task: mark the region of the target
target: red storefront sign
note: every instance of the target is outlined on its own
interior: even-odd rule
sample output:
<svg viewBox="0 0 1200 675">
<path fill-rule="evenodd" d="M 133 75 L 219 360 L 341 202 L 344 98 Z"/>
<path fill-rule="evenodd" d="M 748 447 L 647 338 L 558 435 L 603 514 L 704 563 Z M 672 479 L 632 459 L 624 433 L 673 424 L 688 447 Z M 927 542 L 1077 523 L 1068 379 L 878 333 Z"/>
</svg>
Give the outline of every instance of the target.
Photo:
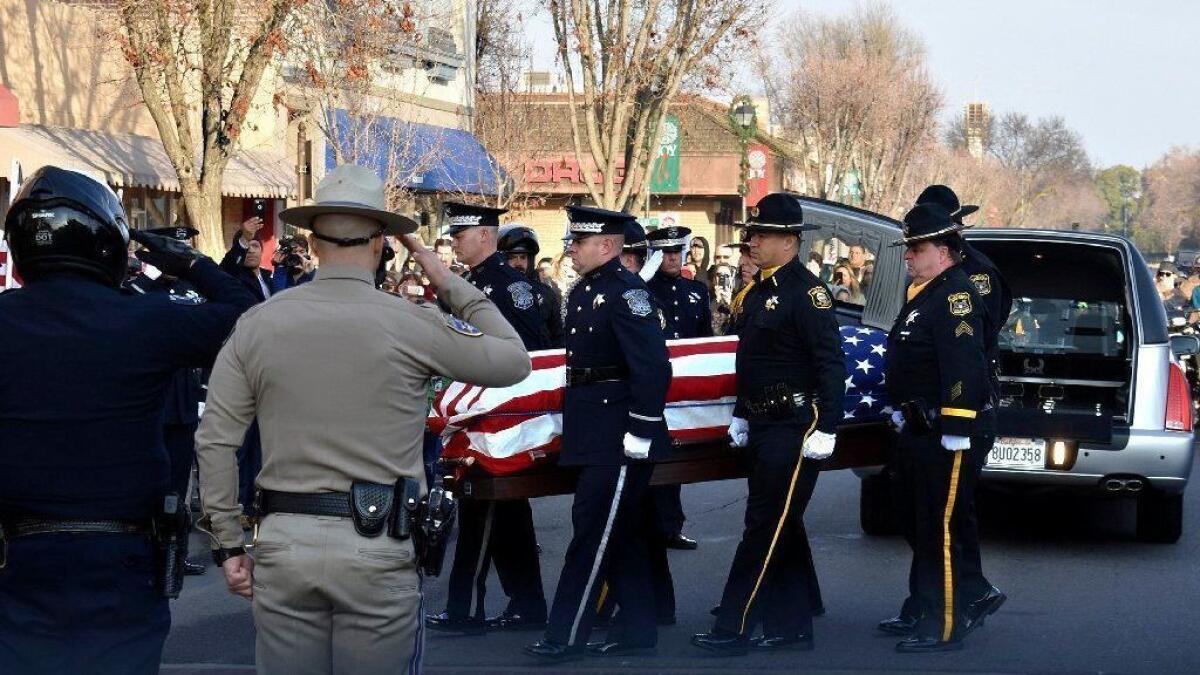
<svg viewBox="0 0 1200 675">
<path fill-rule="evenodd" d="M 747 187 L 746 202 L 747 206 L 754 206 L 770 192 L 771 179 L 773 171 L 773 158 L 768 147 L 762 144 L 752 143 L 747 146 Z"/>
<path fill-rule="evenodd" d="M 561 157 L 552 159 L 532 160 L 527 160 L 524 165 L 525 182 L 532 185 L 558 184 L 585 185 L 584 175 L 578 161 L 572 157 Z M 617 167 L 617 174 L 614 178 L 615 184 L 621 184 L 624 179 L 624 163 L 620 162 Z M 594 170 L 592 177 L 595 183 L 603 183 L 603 173 L 599 170 Z"/>
</svg>

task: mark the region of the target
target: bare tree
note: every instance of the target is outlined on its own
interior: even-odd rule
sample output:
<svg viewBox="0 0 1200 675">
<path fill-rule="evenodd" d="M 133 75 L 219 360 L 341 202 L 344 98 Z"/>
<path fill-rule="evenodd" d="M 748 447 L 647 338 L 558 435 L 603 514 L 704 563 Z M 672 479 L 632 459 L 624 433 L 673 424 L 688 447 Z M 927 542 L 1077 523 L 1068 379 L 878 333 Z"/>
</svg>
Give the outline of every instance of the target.
<svg viewBox="0 0 1200 675">
<path fill-rule="evenodd" d="M 548 0 L 561 68 L 565 76 L 574 151 L 582 166 L 589 157 L 599 170 L 600 180 L 584 171 L 583 178 L 592 200 L 604 208 L 625 209 L 646 187 L 661 119 L 687 77 L 696 73 L 701 64 L 756 29 L 765 13 L 765 4 L 749 0 Z M 624 180 L 618 182 L 620 166 L 624 166 Z"/>
<path fill-rule="evenodd" d="M 761 58 L 762 74 L 786 138 L 797 145 L 805 192 L 822 198 L 845 201 L 858 197 L 866 208 L 896 214 L 904 209 L 901 196 L 912 190 L 912 161 L 934 144 L 937 112 L 942 108 L 942 95 L 927 75 L 924 45 L 916 35 L 900 26 L 894 14 L 884 6 L 860 8 L 846 17 L 828 18 L 799 12 L 783 24 L 769 49 L 773 59 Z M 859 194 L 851 194 L 853 185 L 858 185 Z"/>
<path fill-rule="evenodd" d="M 1144 189 L 1138 225 L 1135 229 L 1135 239 L 1158 244 L 1153 250 L 1171 251 L 1175 249 L 1183 238 L 1200 238 L 1200 151 L 1183 148 L 1174 148 L 1144 171 Z"/>
<path fill-rule="evenodd" d="M 270 0 L 257 4 L 223 0 L 124 0 L 114 5 L 118 23 L 117 34 L 125 59 L 131 65 L 144 102 L 158 129 L 164 147 L 177 174 L 188 221 L 200 231 L 199 244 L 208 253 L 224 251 L 221 216 L 221 186 L 225 168 L 236 151 L 246 118 L 274 55 L 286 49 L 284 25 L 301 0 Z"/>
<path fill-rule="evenodd" d="M 1052 117 L 1033 121 L 1022 113 L 1007 113 L 997 121 L 985 151 L 1013 174 L 1018 182 L 1018 198 L 1008 219 L 1016 224 L 1034 215 L 1030 212 L 1040 201 L 1054 196 L 1056 192 L 1072 190 L 1085 181 L 1090 182 L 1092 170 L 1081 136 L 1067 126 L 1062 117 Z"/>
</svg>

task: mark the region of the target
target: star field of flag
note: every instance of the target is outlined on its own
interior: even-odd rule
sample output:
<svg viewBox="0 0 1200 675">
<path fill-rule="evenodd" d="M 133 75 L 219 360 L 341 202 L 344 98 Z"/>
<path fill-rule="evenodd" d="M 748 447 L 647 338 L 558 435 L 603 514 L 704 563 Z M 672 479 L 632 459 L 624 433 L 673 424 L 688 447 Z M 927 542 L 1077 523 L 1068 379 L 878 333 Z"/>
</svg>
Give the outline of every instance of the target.
<svg viewBox="0 0 1200 675">
<path fill-rule="evenodd" d="M 840 327 L 847 373 L 846 388 L 843 407 L 844 419 L 855 421 L 873 421 L 880 418 L 890 416 L 892 410 L 887 399 L 885 384 L 884 364 L 887 334 L 882 330 L 866 327 L 849 325 Z"/>
</svg>

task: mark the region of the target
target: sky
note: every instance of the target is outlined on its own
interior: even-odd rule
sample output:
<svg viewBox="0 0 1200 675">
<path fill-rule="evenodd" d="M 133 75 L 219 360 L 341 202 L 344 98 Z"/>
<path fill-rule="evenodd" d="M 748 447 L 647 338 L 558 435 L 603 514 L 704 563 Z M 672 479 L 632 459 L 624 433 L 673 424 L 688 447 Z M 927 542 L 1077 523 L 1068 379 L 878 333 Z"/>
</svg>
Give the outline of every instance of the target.
<svg viewBox="0 0 1200 675">
<path fill-rule="evenodd" d="M 1033 118 L 1059 115 L 1080 134 L 1097 168 L 1126 163 L 1140 169 L 1152 163 L 1174 145 L 1200 147 L 1200 2 L 1171 0 L 894 0 L 887 2 L 903 25 L 920 36 L 927 45 L 930 73 L 944 92 L 947 116 L 958 112 L 969 100 L 986 102 L 994 115 L 1021 111 Z M 838 15 L 852 10 L 856 3 L 850 0 L 775 0 L 776 15 L 782 17 L 799 9 L 823 15 Z M 528 28 L 545 36 L 535 40 L 535 68 L 550 68 L 552 61 L 552 36 L 545 21 L 535 21 Z"/>
</svg>

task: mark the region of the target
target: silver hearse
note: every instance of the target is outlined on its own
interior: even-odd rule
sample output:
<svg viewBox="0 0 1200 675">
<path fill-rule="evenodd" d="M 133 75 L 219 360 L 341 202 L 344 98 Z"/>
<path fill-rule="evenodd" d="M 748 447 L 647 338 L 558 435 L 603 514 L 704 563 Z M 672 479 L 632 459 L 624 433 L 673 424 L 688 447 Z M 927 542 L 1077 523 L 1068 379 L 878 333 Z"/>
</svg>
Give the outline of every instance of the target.
<svg viewBox="0 0 1200 675">
<path fill-rule="evenodd" d="M 1000 399 L 997 419 L 998 439 L 983 471 L 982 483 L 1011 488 L 1058 488 L 1080 490 L 1098 497 L 1127 497 L 1137 499 L 1137 537 L 1144 541 L 1174 543 L 1181 535 L 1184 492 L 1193 462 L 1193 420 L 1187 380 L 1172 354 L 1165 313 L 1144 258 L 1129 241 L 1119 236 L 1074 232 L 980 228 L 965 232 L 970 242 L 994 261 L 1012 288 L 1013 308 L 1000 337 Z M 891 533 L 895 528 L 888 475 L 878 467 L 861 471 L 861 528 L 869 534 Z"/>
</svg>

